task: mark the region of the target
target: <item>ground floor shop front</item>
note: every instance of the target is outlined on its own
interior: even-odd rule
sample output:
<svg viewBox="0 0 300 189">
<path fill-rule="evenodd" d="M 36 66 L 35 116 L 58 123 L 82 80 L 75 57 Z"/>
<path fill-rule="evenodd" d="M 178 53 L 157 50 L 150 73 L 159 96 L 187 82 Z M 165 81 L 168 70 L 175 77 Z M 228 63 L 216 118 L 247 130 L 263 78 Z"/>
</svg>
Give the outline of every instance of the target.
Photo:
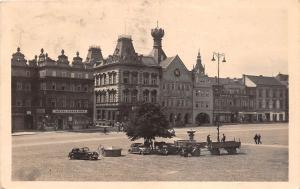
<svg viewBox="0 0 300 189">
<path fill-rule="evenodd" d="M 213 117 L 214 122 L 220 121 L 222 123 L 250 123 L 269 122 L 284 122 L 288 120 L 285 112 L 281 111 L 276 112 L 271 111 L 267 111 L 265 112 L 214 112 L 214 119 Z"/>
<path fill-rule="evenodd" d="M 83 129 L 92 126 L 92 114 L 91 110 L 87 110 L 81 109 L 82 110 L 66 109 L 45 109 L 41 108 L 39 109 L 35 109 L 24 111 L 22 114 L 21 112 L 17 113 L 12 113 L 12 131 L 37 130 L 56 130 L 77 129 Z"/>
</svg>

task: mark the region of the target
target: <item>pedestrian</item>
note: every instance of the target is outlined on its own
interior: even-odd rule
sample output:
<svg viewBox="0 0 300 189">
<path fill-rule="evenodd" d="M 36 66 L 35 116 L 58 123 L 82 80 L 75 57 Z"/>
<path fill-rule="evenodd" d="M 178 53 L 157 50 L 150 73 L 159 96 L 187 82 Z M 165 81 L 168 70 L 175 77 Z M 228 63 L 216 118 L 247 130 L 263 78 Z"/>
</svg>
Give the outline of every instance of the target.
<svg viewBox="0 0 300 189">
<path fill-rule="evenodd" d="M 207 135 L 207 143 L 208 145 L 212 143 L 211 142 L 210 135 Z"/>
<path fill-rule="evenodd" d="M 257 141 L 258 144 L 262 144 L 261 140 L 261 136 L 262 135 L 258 134 Z"/>
<path fill-rule="evenodd" d="M 226 138 L 226 137 L 223 132 L 223 136 L 221 141 L 224 142 L 225 142 Z"/>
<path fill-rule="evenodd" d="M 254 137 L 255 144 L 258 144 L 258 137 L 257 132 Z"/>
</svg>

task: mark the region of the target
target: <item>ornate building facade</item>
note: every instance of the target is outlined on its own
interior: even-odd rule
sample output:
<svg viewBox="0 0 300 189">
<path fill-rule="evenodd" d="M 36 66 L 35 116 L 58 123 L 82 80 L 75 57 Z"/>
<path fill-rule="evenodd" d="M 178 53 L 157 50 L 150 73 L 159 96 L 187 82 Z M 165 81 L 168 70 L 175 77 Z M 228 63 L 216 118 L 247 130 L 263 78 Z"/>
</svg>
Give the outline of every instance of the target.
<svg viewBox="0 0 300 189">
<path fill-rule="evenodd" d="M 12 66 L 12 130 L 37 129 L 55 129 L 78 128 L 84 128 L 92 121 L 93 111 L 93 83 L 92 66 L 88 64 L 83 63 L 78 53 L 73 59 L 71 65 L 63 49 L 56 62 L 47 55 L 42 48 L 40 55 L 29 61 L 28 62 L 18 48 L 17 52 L 13 54 L 11 62 Z"/>
<path fill-rule="evenodd" d="M 94 69 L 95 87 L 94 91 L 95 95 L 95 113 L 94 118 L 95 122 L 105 125 L 109 124 L 110 125 L 117 121 L 126 121 L 131 116 L 130 113 L 139 102 L 147 102 L 158 103 L 159 89 L 161 74 L 161 68 L 152 56 L 148 56 L 138 55 L 135 51 L 132 41 L 131 36 L 123 36 L 119 36 L 114 53 L 106 59 L 102 59 L 99 64 L 94 64 Z"/>
</svg>

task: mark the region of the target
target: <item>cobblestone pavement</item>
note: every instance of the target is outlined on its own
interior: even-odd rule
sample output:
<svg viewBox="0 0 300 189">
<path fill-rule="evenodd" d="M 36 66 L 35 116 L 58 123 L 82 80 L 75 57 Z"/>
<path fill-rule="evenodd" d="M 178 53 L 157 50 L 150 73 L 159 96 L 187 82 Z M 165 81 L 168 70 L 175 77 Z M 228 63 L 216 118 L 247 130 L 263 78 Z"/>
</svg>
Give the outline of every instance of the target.
<svg viewBox="0 0 300 189">
<path fill-rule="evenodd" d="M 131 142 L 124 133 L 113 133 L 105 134 L 97 132 L 86 133 L 72 132 L 52 132 L 38 133 L 34 135 L 12 136 L 13 145 L 12 154 L 12 179 L 17 180 L 68 181 L 288 181 L 288 124 L 263 124 L 253 125 L 238 125 L 224 126 L 220 128 L 220 134 L 225 133 L 228 140 L 241 140 L 242 144 L 241 149 L 237 155 L 228 155 L 225 153 L 219 156 L 212 156 L 208 151 L 203 150 L 200 157 L 192 157 L 186 158 L 174 155 L 165 156 L 153 155 L 148 155 L 142 156 L 126 153 Z M 74 147 L 82 147 L 87 146 L 92 150 L 96 150 L 100 144 L 106 147 L 111 146 L 117 146 L 123 148 L 122 157 L 106 157 L 102 158 L 97 161 L 73 160 L 69 160 L 67 156 L 68 152 Z M 194 128 L 184 128 L 176 129 L 176 137 L 172 139 L 157 139 L 157 141 L 173 141 L 179 139 L 187 139 L 186 131 L 191 129 L 196 130 L 195 139 L 199 141 L 205 141 L 207 134 L 211 135 L 212 140 L 216 140 L 216 127 L 198 127 Z M 253 137 L 257 133 L 261 133 L 263 144 L 259 145 L 254 144 Z"/>
</svg>

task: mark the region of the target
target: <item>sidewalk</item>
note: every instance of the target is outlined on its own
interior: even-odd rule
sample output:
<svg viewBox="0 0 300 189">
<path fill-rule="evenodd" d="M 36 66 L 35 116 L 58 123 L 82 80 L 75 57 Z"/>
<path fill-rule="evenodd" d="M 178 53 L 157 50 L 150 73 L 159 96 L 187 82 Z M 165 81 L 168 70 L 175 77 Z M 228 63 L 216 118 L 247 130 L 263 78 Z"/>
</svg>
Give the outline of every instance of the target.
<svg viewBox="0 0 300 189">
<path fill-rule="evenodd" d="M 29 135 L 33 135 L 39 133 L 37 132 L 16 132 L 11 134 L 13 135 L 11 136 L 16 136 Z"/>
<path fill-rule="evenodd" d="M 12 133 L 12 136 L 16 136 L 31 135 L 45 133 L 57 133 L 74 132 L 80 132 L 84 133 L 95 132 L 102 132 L 104 131 L 104 127 L 94 127 L 92 128 L 79 129 L 69 130 L 50 130 L 42 131 L 38 130 L 34 131 L 20 131 Z M 117 128 L 111 127 L 106 127 L 108 133 L 109 132 L 117 132 Z"/>
</svg>

